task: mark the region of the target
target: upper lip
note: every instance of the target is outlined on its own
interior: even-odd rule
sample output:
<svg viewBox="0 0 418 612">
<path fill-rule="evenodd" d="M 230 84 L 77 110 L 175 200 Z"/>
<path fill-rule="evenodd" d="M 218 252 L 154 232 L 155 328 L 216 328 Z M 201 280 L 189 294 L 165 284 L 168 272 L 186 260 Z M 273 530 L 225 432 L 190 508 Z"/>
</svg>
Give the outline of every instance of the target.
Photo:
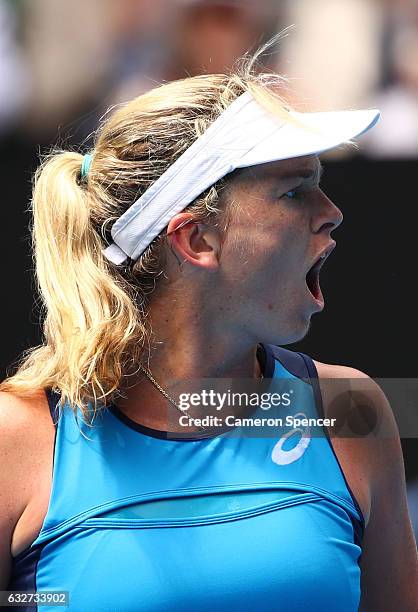
<svg viewBox="0 0 418 612">
<path fill-rule="evenodd" d="M 328 256 L 329 256 L 336 246 L 336 242 L 335 241 L 331 241 L 316 257 L 311 265 L 308 270 L 308 271 L 320 261 L 321 261 L 321 266 L 323 262 L 324 263 Z"/>
</svg>

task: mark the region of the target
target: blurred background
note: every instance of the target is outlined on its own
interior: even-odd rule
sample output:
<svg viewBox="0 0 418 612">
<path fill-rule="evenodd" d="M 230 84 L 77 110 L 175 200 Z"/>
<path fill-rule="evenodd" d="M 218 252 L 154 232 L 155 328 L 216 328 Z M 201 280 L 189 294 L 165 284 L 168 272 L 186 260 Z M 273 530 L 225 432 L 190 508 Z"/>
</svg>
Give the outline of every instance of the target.
<svg viewBox="0 0 418 612">
<path fill-rule="evenodd" d="M 239 56 L 254 49 L 277 32 L 289 27 L 275 52 L 263 58 L 264 69 L 277 71 L 289 78 L 289 101 L 300 110 L 322 110 L 379 107 L 382 112 L 381 123 L 361 140 L 359 150 L 339 150 L 323 156 L 325 171 L 322 188 L 341 208 L 346 219 L 335 236 L 339 245 L 320 277 L 327 303 L 325 311 L 313 319 L 310 335 L 293 347 L 325 362 L 346 364 L 363 370 L 373 377 L 417 378 L 418 336 L 416 329 L 416 268 L 411 246 L 416 243 L 414 178 L 418 171 L 418 2 L 414 0 L 90 0 L 0 0 L 0 158 L 3 216 L 1 249 L 2 309 L 1 375 L 2 379 L 25 348 L 41 342 L 39 302 L 34 285 L 28 226 L 31 179 L 40 155 L 54 145 L 87 151 L 100 118 L 111 108 L 163 82 L 204 72 L 227 72 Z M 418 534 L 418 440 L 402 439 L 411 514 Z"/>
</svg>

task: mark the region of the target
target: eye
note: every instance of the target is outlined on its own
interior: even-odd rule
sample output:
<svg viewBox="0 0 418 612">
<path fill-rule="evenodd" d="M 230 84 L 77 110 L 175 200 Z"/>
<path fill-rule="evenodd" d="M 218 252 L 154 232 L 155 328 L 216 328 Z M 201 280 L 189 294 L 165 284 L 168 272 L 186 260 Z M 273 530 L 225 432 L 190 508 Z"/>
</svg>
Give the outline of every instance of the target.
<svg viewBox="0 0 418 612">
<path fill-rule="evenodd" d="M 300 187 L 298 187 L 284 193 L 281 197 L 283 198 L 287 198 L 291 200 L 295 200 L 301 195 L 301 191 L 302 191 Z"/>
<path fill-rule="evenodd" d="M 296 188 L 285 193 L 283 197 L 287 197 L 290 199 L 294 199 L 296 198 L 298 194 L 298 190 Z"/>
</svg>

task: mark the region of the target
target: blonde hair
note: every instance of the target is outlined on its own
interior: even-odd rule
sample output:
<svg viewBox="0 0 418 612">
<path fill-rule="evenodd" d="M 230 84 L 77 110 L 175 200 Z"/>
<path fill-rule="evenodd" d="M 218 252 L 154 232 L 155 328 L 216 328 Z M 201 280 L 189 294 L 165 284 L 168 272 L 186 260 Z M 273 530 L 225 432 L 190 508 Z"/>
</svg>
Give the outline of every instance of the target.
<svg viewBox="0 0 418 612">
<path fill-rule="evenodd" d="M 164 268 L 166 251 L 161 240 L 164 231 L 154 239 L 138 260 L 121 268 L 109 262 L 101 252 L 110 241 L 110 226 L 208 127 L 239 95 L 249 90 L 259 102 L 279 113 L 287 113 L 278 92 L 286 80 L 276 74 L 255 72 L 254 67 L 259 56 L 279 39 L 278 35 L 258 50 L 253 56 L 244 58 L 234 73 L 197 76 L 161 85 L 121 106 L 101 123 L 96 134 L 90 169 L 86 181 L 79 180 L 83 156 L 79 152 L 55 150 L 46 155 L 34 177 L 31 230 L 37 285 L 45 312 L 43 326 L 44 344 L 25 350 L 15 373 L 0 384 L 0 390 L 26 396 L 38 389 L 51 388 L 59 393 L 61 407 L 67 402 L 75 412 L 79 407 L 87 423 L 91 412 L 87 404 L 91 402 L 96 410 L 114 399 L 124 375 L 132 364 L 138 364 L 150 331 L 147 322 L 147 300 Z M 220 223 L 227 220 L 227 211 L 219 206 L 221 192 L 228 183 L 227 176 L 208 189 L 185 209 L 195 218 Z"/>
</svg>

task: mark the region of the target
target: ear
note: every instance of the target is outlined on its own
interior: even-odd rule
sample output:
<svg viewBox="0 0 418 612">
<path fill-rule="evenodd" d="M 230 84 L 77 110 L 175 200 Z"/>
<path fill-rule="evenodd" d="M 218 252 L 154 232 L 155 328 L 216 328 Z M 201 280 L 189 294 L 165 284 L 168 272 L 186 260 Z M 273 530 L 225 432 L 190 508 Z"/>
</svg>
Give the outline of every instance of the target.
<svg viewBox="0 0 418 612">
<path fill-rule="evenodd" d="M 167 234 L 169 243 L 173 251 L 178 254 L 182 260 L 186 260 L 195 265 L 210 270 L 214 270 L 219 267 L 220 241 L 219 232 L 214 228 L 209 227 L 202 222 L 196 221 L 191 213 L 179 213 L 172 218 L 167 227 Z"/>
</svg>

